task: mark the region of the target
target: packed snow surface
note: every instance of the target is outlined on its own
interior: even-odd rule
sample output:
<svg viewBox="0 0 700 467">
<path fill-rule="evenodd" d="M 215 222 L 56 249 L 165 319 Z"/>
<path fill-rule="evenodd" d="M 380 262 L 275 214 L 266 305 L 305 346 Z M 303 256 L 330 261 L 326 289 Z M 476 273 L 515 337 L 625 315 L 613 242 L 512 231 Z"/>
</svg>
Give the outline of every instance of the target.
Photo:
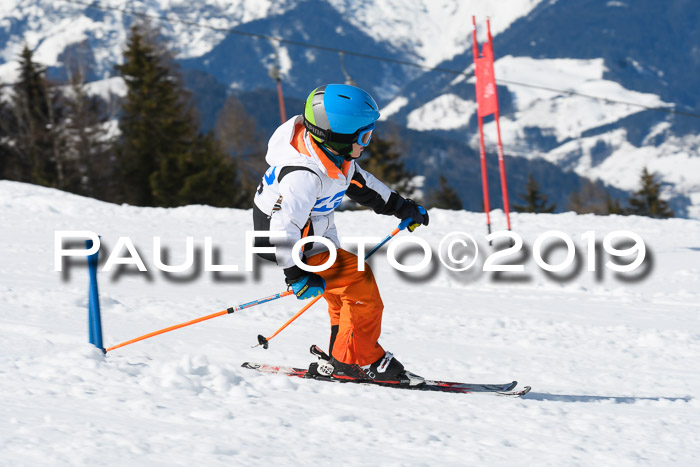
<svg viewBox="0 0 700 467">
<path fill-rule="evenodd" d="M 58 230 L 89 230 L 102 235 L 102 261 L 111 253 L 127 259 L 127 250 L 115 251 L 119 237 L 130 237 L 149 272 L 131 266 L 98 272 L 105 346 L 111 346 L 137 336 L 285 290 L 282 275 L 273 264 L 260 266 L 254 272 L 245 272 L 245 231 L 253 228 L 251 211 L 194 206 L 160 209 L 113 205 L 44 188 L 0 180 L 1 245 L 0 281 L 0 465 L 244 465 L 331 464 L 513 465 L 524 460 L 533 465 L 697 465 L 700 460 L 700 404 L 698 400 L 700 348 L 700 222 L 693 220 L 654 220 L 640 217 L 512 214 L 513 229 L 523 236 L 527 249 L 507 259 L 524 264 L 525 272 L 494 274 L 480 271 L 488 254 L 483 213 L 431 210 L 430 226 L 397 236 L 424 238 L 437 252 L 441 239 L 454 230 L 473 234 L 481 248 L 476 264 L 469 272 L 451 273 L 434 258 L 428 272 L 401 275 L 389 265 L 385 247 L 371 261 L 385 305 L 381 343 L 413 372 L 437 379 L 498 383 L 515 379 L 534 388 L 522 399 L 405 391 L 396 389 L 326 383 L 259 374 L 239 367 L 244 360 L 301 366 L 313 361 L 307 350 L 312 343 L 327 347 L 329 322 L 322 301 L 270 342 L 270 349 L 252 348 L 258 334 L 269 335 L 304 305 L 292 296 L 193 325 L 109 352 L 106 357 L 87 343 L 87 271 L 82 258 L 68 258 L 61 273 L 54 270 L 54 235 Z M 646 244 L 647 256 L 639 271 L 618 275 L 604 266 L 610 256 L 601 252 L 595 272 L 589 272 L 585 232 L 594 231 L 599 243 L 609 232 L 625 229 L 639 234 Z M 574 239 L 578 268 L 545 275 L 533 261 L 534 241 L 546 231 L 559 230 Z M 398 220 L 365 211 L 336 214 L 340 236 L 386 236 Z M 194 237 L 196 266 L 183 273 L 163 273 L 154 266 L 153 237 L 162 238 L 163 262 L 173 265 L 184 263 L 186 236 Z M 238 264 L 241 272 L 204 272 L 204 237 L 213 237 L 216 264 Z M 558 247 L 547 259 L 551 265 L 562 261 L 566 251 Z M 504 227 L 501 211 L 491 213 L 494 230 Z M 400 260 L 415 265 L 421 256 L 412 251 Z"/>
</svg>

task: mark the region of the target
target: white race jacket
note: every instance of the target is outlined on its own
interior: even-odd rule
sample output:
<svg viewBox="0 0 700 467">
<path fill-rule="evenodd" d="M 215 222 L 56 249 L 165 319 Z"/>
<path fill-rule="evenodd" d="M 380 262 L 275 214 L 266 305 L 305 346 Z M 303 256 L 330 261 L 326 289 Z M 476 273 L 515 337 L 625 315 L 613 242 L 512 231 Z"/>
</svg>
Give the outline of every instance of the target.
<svg viewBox="0 0 700 467">
<path fill-rule="evenodd" d="M 270 243 L 276 247 L 276 263 L 283 268 L 295 266 L 292 259 L 292 245 L 302 237 L 307 221 L 311 221 L 311 227 L 305 236 L 315 235 L 329 238 L 339 249 L 340 245 L 334 221 L 334 212 L 347 192 L 350 198 L 383 214 L 394 214 L 403 201 L 399 195 L 362 168 L 354 161 L 345 162 L 340 170 L 334 165 L 315 142 L 311 140 L 303 125 L 303 117 L 299 115 L 292 118 L 280 126 L 269 140 L 266 160 L 270 166 L 264 175 L 253 202 L 263 222 L 256 222 L 256 230 L 286 231 L 287 239 L 271 239 Z M 311 256 L 326 249 L 321 243 L 314 242 L 313 247 L 305 251 L 305 256 Z"/>
</svg>

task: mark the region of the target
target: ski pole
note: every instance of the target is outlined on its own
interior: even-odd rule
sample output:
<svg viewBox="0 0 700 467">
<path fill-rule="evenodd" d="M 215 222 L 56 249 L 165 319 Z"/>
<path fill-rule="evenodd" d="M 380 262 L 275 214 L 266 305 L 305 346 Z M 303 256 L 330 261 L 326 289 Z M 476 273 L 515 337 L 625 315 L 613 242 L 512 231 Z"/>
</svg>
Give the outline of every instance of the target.
<svg viewBox="0 0 700 467">
<path fill-rule="evenodd" d="M 293 294 L 294 293 L 290 290 L 282 292 L 236 306 L 230 307 L 225 310 L 182 323 L 149 333 L 144 335 L 105 349 L 105 353 L 121 347 L 161 334 L 177 329 L 191 325 L 220 316 L 232 313 L 280 298 Z"/>
<path fill-rule="evenodd" d="M 269 341 L 276 336 L 318 301 L 324 295 L 322 294 L 313 299 L 293 316 L 289 320 L 270 336 L 266 338 L 262 335 L 258 335 L 258 344 L 252 346 L 253 348 L 261 346 L 266 350 L 269 346 Z M 413 223 L 411 218 L 406 218 L 395 229 L 380 242 L 371 249 L 365 256 L 364 260 L 366 261 L 371 256 L 392 238 L 400 232 L 408 227 L 409 231 L 413 232 L 420 224 L 418 223 Z M 426 213 L 426 212 L 422 206 L 418 208 L 422 215 Z"/>
<path fill-rule="evenodd" d="M 322 294 L 314 298 L 293 316 L 282 326 L 270 336 L 266 338 L 262 335 L 258 335 L 258 344 L 251 346 L 254 348 L 262 345 L 265 350 L 269 347 L 269 341 L 276 336 L 306 311 L 320 299 L 324 295 Z"/>
<path fill-rule="evenodd" d="M 397 228 L 390 234 L 385 237 L 381 242 L 376 245 L 367 253 L 365 257 L 365 261 L 374 253 L 379 249 L 398 233 L 408 227 L 409 231 L 413 232 L 420 224 L 416 223 L 412 223 L 412 218 L 407 218 L 401 222 Z M 420 206 L 419 210 L 421 214 L 425 214 L 425 209 Z"/>
</svg>

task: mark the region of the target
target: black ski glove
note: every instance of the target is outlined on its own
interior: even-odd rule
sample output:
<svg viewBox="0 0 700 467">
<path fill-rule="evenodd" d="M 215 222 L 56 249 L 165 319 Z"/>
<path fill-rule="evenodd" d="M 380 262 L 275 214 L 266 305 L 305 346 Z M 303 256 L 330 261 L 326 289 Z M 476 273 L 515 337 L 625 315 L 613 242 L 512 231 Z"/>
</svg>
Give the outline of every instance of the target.
<svg viewBox="0 0 700 467">
<path fill-rule="evenodd" d="M 414 224 L 428 225 L 429 221 L 429 216 L 427 210 L 411 199 L 405 199 L 402 204 L 397 210 L 395 215 L 402 220 L 409 218 L 411 218 Z"/>
</svg>

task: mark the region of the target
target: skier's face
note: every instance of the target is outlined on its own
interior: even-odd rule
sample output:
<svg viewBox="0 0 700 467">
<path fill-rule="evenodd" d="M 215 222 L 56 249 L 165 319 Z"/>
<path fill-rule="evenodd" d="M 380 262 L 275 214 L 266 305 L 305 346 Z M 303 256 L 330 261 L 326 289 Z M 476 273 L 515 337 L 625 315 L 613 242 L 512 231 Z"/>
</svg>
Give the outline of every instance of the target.
<svg viewBox="0 0 700 467">
<path fill-rule="evenodd" d="M 357 159 L 360 157 L 364 147 L 356 142 L 354 143 L 353 144 L 353 148 L 350 154 L 350 155 L 353 159 Z"/>
</svg>

